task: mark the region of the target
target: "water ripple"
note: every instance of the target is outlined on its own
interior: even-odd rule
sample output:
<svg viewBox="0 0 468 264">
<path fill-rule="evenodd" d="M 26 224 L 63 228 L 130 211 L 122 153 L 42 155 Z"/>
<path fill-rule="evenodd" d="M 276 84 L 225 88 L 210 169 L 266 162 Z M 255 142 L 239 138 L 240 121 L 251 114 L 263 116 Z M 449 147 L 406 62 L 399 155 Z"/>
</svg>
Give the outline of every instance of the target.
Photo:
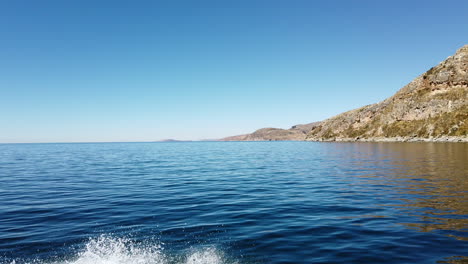
<svg viewBox="0 0 468 264">
<path fill-rule="evenodd" d="M 468 143 L 336 143 L 288 142 L 192 142 L 188 143 L 113 143 L 91 144 L 0 144 L 0 263 L 14 264 L 34 263 L 38 264 L 157 263 L 363 263 L 467 263 L 468 256 Z"/>
</svg>

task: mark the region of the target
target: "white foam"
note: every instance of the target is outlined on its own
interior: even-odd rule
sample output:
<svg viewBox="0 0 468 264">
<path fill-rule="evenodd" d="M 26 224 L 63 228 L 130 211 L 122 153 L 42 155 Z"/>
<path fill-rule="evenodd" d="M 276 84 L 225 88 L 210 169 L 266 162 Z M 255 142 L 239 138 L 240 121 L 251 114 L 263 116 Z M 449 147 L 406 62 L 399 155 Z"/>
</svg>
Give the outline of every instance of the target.
<svg viewBox="0 0 468 264">
<path fill-rule="evenodd" d="M 160 246 L 158 245 L 147 247 L 136 247 L 134 243 L 128 239 L 107 237 L 105 236 L 100 236 L 99 238 L 90 240 L 83 251 L 78 254 L 78 256 L 75 260 L 67 261 L 58 264 L 135 264 L 162 264 L 166 263 L 164 255 Z"/>
<path fill-rule="evenodd" d="M 55 262 L 45 262 L 40 260 L 36 260 L 32 262 L 23 262 L 19 260 L 10 262 L 10 264 L 173 264 L 177 263 L 186 264 L 222 264 L 226 262 L 221 251 L 213 247 L 190 251 L 186 256 L 169 256 L 164 253 L 161 245 L 155 244 L 148 246 L 143 246 L 129 239 L 121 238 L 117 238 L 103 235 L 97 238 L 90 239 L 86 246 L 74 256 L 69 259 Z M 181 261 L 176 261 L 178 259 Z"/>
<path fill-rule="evenodd" d="M 185 262 L 185 264 L 219 264 L 223 263 L 221 255 L 215 248 L 209 248 L 201 251 L 197 251 L 188 256 Z"/>
</svg>

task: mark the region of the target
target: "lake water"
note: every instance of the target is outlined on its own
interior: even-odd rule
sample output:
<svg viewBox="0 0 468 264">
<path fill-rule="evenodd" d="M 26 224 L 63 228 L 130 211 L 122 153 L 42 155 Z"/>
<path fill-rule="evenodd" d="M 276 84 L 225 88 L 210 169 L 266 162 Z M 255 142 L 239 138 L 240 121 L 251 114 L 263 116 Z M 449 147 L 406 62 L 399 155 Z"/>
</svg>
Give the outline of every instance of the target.
<svg viewBox="0 0 468 264">
<path fill-rule="evenodd" d="M 15 144 L 0 144 L 0 263 L 136 264 L 207 263 L 468 263 L 468 143 L 328 143 L 306 142 L 188 142 L 182 143 Z"/>
</svg>

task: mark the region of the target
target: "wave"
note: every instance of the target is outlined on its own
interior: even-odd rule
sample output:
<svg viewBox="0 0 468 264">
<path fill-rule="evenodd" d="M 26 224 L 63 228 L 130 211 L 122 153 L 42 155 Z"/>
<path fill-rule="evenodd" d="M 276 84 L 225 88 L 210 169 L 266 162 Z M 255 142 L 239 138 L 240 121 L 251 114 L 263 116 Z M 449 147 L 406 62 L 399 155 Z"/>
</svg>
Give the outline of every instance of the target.
<svg viewBox="0 0 468 264">
<path fill-rule="evenodd" d="M 72 256 L 65 260 L 55 261 L 40 261 L 42 260 L 27 261 L 15 260 L 10 262 L 10 264 L 228 264 L 236 264 L 238 262 L 228 261 L 225 257 L 223 252 L 214 247 L 208 247 L 196 249 L 189 249 L 185 254 L 175 255 L 166 254 L 161 244 L 143 245 L 137 243 L 127 238 L 117 238 L 105 235 L 101 236 L 91 239 L 86 243 L 85 247 Z"/>
</svg>

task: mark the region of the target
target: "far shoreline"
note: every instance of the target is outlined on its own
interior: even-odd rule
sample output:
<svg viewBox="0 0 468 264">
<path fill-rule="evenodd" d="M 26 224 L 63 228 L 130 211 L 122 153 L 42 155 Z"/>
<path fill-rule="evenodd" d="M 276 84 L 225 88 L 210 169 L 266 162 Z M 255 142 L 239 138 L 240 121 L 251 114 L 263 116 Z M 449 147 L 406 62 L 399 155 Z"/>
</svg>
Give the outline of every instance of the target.
<svg viewBox="0 0 468 264">
<path fill-rule="evenodd" d="M 288 140 L 221 140 L 223 139 L 215 140 L 188 140 L 166 141 L 107 141 L 85 142 L 0 142 L 0 145 L 29 144 L 98 144 L 133 143 L 195 143 L 218 142 L 319 142 L 354 143 L 363 143 L 361 142 L 370 143 L 468 143 L 468 137 L 455 137 L 445 136 L 447 137 L 431 138 L 407 137 L 391 137 L 387 138 L 383 137 L 379 138 L 340 138 L 320 139 Z"/>
</svg>

